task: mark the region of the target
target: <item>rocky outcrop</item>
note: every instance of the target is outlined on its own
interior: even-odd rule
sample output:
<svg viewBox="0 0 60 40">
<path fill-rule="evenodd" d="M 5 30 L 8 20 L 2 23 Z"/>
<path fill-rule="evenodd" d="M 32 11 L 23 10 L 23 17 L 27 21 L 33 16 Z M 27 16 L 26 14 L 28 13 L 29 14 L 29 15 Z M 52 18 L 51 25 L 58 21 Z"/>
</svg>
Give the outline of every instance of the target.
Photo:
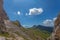
<svg viewBox="0 0 60 40">
<path fill-rule="evenodd" d="M 8 19 L 10 18 L 8 18 L 6 13 L 3 8 L 3 0 L 0 0 L 0 33 L 2 33 L 2 35 L 7 32 L 9 35 L 12 35 L 12 36 L 8 36 L 11 37 L 12 37 L 12 39 L 10 38 L 7 40 L 11 40 L 9 39 L 13 40 L 13 35 L 14 35 L 14 40 L 24 40 L 24 38 L 19 36 L 22 35 L 28 39 L 28 40 L 32 40 L 29 36 L 22 31 L 21 31 L 19 26 L 21 26 L 18 21 L 13 23 L 13 22 Z M 0 37 L 0 40 L 4 40 L 8 39 L 5 37 Z M 19 34 L 19 35 L 18 36 L 18 34 Z M 6 38 L 7 39 L 5 39 L 5 38 Z"/>
<path fill-rule="evenodd" d="M 28 40 L 32 40 L 26 33 L 21 30 L 20 31 L 20 27 L 16 25 L 14 25 L 11 21 L 7 20 L 4 20 L 5 25 L 7 29 L 7 30 L 10 34 L 13 33 L 15 34 L 16 32 L 20 33 L 18 34 L 21 35 L 28 39 Z"/>
<path fill-rule="evenodd" d="M 0 19 L 8 19 L 7 15 L 3 7 L 3 0 L 0 0 Z"/>
<path fill-rule="evenodd" d="M 60 13 L 54 23 L 54 27 L 55 26 L 51 36 L 46 40 L 60 40 Z"/>
<path fill-rule="evenodd" d="M 0 31 L 5 31 L 6 29 L 4 22 L 4 20 L 8 20 L 8 18 L 6 12 L 4 11 L 3 4 L 3 0 L 0 0 Z"/>
</svg>

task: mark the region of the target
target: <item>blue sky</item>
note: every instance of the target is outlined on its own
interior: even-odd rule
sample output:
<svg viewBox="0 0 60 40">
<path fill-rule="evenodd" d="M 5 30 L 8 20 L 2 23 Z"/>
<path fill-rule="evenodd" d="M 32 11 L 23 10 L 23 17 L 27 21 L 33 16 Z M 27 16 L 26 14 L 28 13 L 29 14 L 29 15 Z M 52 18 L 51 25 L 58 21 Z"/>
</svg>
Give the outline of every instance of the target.
<svg viewBox="0 0 60 40">
<path fill-rule="evenodd" d="M 49 26 L 53 26 L 53 23 L 56 18 L 56 17 L 60 11 L 60 0 L 4 0 L 4 8 L 6 12 L 10 19 L 11 20 L 15 21 L 13 20 L 19 20 L 22 25 L 25 26 L 39 25 L 40 23 L 40 25 Z"/>
</svg>

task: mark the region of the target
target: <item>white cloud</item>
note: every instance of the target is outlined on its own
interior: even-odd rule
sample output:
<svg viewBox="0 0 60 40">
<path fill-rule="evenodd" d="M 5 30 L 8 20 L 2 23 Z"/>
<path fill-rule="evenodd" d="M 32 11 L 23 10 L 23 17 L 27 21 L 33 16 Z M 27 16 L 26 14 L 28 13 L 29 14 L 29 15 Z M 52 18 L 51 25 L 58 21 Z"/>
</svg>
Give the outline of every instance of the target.
<svg viewBox="0 0 60 40">
<path fill-rule="evenodd" d="M 58 18 L 56 17 L 52 19 L 54 20 L 52 21 L 54 21 Z"/>
<path fill-rule="evenodd" d="M 41 8 L 31 8 L 33 9 L 29 9 L 29 15 L 38 15 L 42 13 L 43 11 L 43 9 Z"/>
<path fill-rule="evenodd" d="M 43 25 L 46 26 L 54 26 L 54 21 L 58 18 L 56 17 L 52 19 L 47 19 L 43 21 Z"/>
<path fill-rule="evenodd" d="M 49 19 L 45 19 L 47 20 L 43 21 L 43 25 L 46 26 L 53 26 L 53 21 Z"/>
<path fill-rule="evenodd" d="M 22 12 L 18 11 L 17 14 L 20 15 L 21 13 Z"/>
</svg>

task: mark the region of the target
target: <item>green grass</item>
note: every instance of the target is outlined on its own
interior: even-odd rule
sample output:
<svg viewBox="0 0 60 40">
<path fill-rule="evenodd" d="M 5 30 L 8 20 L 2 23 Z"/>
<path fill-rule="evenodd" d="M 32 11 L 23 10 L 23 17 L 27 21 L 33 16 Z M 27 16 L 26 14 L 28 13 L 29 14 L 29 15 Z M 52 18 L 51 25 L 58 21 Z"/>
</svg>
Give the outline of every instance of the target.
<svg viewBox="0 0 60 40">
<path fill-rule="evenodd" d="M 25 39 L 23 40 L 29 40 L 26 38 L 18 32 L 15 32 L 15 33 L 23 38 Z"/>
<path fill-rule="evenodd" d="M 3 32 L 5 33 L 0 32 L 0 36 L 9 37 L 9 33 L 7 32 Z"/>
<path fill-rule="evenodd" d="M 16 21 L 12 21 L 13 24 L 17 26 L 21 26 L 19 21 L 17 19 Z"/>
<path fill-rule="evenodd" d="M 30 28 L 28 29 L 21 28 L 22 31 L 26 33 L 26 34 L 30 36 L 30 38 L 34 39 L 32 40 L 43 39 L 41 40 L 45 39 L 46 40 L 50 35 L 50 33 L 46 31 L 37 29 Z"/>
<path fill-rule="evenodd" d="M 34 40 L 41 39 L 43 40 L 44 38 L 45 40 L 49 37 L 51 33 L 50 33 L 47 31 L 37 29 L 31 28 L 25 29 L 27 28 L 20 27 L 20 31 L 21 30 L 27 34 L 28 35 L 30 35 L 28 36 Z M 14 24 L 18 26 L 20 24 L 18 22 L 14 22 Z M 17 32 L 17 34 L 21 36 L 27 40 L 26 38 Z"/>
</svg>

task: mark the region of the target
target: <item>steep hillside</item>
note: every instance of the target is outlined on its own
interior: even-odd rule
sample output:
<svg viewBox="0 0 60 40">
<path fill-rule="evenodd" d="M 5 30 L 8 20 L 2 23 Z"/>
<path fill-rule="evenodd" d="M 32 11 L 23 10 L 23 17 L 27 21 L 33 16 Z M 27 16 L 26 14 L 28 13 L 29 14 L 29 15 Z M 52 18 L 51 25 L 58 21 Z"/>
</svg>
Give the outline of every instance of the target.
<svg viewBox="0 0 60 40">
<path fill-rule="evenodd" d="M 46 38 L 50 36 L 50 32 L 49 32 L 45 30 L 38 29 L 34 28 L 25 28 L 21 26 L 20 25 L 20 30 L 21 30 L 26 34 L 33 40 L 44 40 L 48 39 Z M 18 24 L 20 23 L 15 21 L 13 24 L 16 25 L 15 22 Z M 16 34 L 20 35 L 26 39 L 24 36 L 18 33 Z"/>
<path fill-rule="evenodd" d="M 46 38 L 50 36 L 50 33 L 46 31 L 37 29 L 30 28 L 28 29 L 22 29 L 23 31 L 24 32 L 28 35 L 34 40 L 46 40 Z"/>
<path fill-rule="evenodd" d="M 4 32 L 4 31 L 0 33 L 0 37 L 1 36 L 3 40 L 5 37 L 5 40 L 7 39 L 8 40 L 46 40 L 50 35 L 51 34 L 47 31 L 42 30 L 34 28 L 26 28 L 22 27 L 20 23 L 15 21 L 16 22 L 13 22 L 9 20 L 4 20 L 4 23 L 6 28 L 6 32 Z M 19 25 L 20 25 L 20 26 L 19 27 Z M 4 37 L 2 37 L 2 36 L 3 36 Z"/>
<path fill-rule="evenodd" d="M 39 25 L 34 25 L 32 28 L 43 30 L 50 32 L 52 32 L 53 31 L 53 27 L 47 26 L 49 27 L 45 26 Z"/>
<path fill-rule="evenodd" d="M 5 20 L 9 19 L 3 7 L 3 0 L 0 0 L 0 32 L 3 31 L 5 32 L 6 30 L 5 23 L 4 25 L 4 20 Z"/>
</svg>

